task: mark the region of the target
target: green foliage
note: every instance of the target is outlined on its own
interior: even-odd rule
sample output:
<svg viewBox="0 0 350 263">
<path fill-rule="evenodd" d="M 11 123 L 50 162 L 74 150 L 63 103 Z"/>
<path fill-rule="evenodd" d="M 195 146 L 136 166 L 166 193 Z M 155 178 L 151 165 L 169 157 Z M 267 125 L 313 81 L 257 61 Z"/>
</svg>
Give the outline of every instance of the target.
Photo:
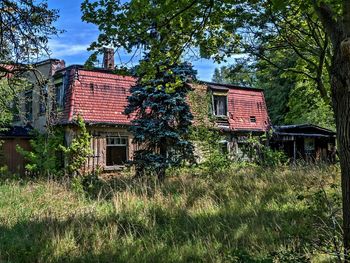
<svg viewBox="0 0 350 263">
<path fill-rule="evenodd" d="M 337 253 L 332 245 L 333 233 L 325 230 L 332 226 L 327 213 L 332 212 L 339 216 L 340 202 L 334 202 L 334 211 L 328 211 L 326 204 L 330 201 L 333 194 L 340 196 L 341 192 L 339 188 L 339 167 L 281 167 L 274 169 L 249 168 L 240 169 L 233 165 L 230 168 L 212 177 L 200 173 L 207 173 L 194 167 L 178 169 L 179 176 L 174 177 L 170 175 L 163 184 L 158 185 L 133 179 L 127 176 L 121 176 L 108 180 L 104 179 L 100 189 L 101 194 L 94 198 L 85 198 L 71 190 L 66 181 L 32 180 L 12 181 L 0 179 L 0 259 L 6 262 L 194 262 L 252 262 L 257 263 L 288 262 L 335 262 Z M 322 188 L 328 197 L 318 194 Z"/>
<path fill-rule="evenodd" d="M 91 154 L 90 141 L 90 136 L 86 129 L 85 124 L 82 118 L 78 117 L 76 122 L 77 126 L 77 133 L 69 146 L 64 146 L 64 131 L 58 127 L 54 127 L 44 134 L 35 131 L 34 138 L 30 142 L 31 147 L 30 151 L 25 150 L 17 145 L 17 151 L 22 154 L 28 163 L 25 167 L 32 175 L 43 176 L 47 177 L 50 176 L 63 175 L 63 164 L 66 163 L 65 171 L 70 175 L 80 174 L 80 170 L 85 162 L 88 155 Z"/>
<path fill-rule="evenodd" d="M 158 63 L 158 72 L 154 78 L 141 78 L 135 86 L 131 88 L 131 96 L 128 97 L 128 105 L 125 109 L 125 114 L 131 114 L 136 113 L 136 117 L 132 122 L 133 125 L 129 128 L 133 135 L 133 142 L 142 148 L 134 152 L 134 158 L 132 162 L 135 166 L 137 175 L 141 176 L 147 173 L 156 173 L 160 179 L 165 176 L 165 169 L 173 166 L 177 166 L 181 165 L 183 161 L 192 161 L 193 157 L 193 147 L 191 143 L 188 139 L 188 132 L 193 118 L 186 100 L 186 95 L 190 88 L 185 82 L 190 78 L 194 78 L 195 72 L 190 65 L 185 63 L 169 65 L 171 64 Z"/>
<path fill-rule="evenodd" d="M 232 84 L 244 86 L 251 86 L 249 87 L 255 86 L 256 79 L 255 69 L 253 64 L 247 59 L 235 59 L 235 61 L 232 65 L 228 66 L 224 66 L 215 69 L 212 79 L 213 82 L 228 84 Z"/>
<path fill-rule="evenodd" d="M 267 144 L 266 139 L 267 141 L 267 135 L 258 136 L 254 136 L 250 135 L 249 137 L 242 146 L 242 151 L 247 158 L 251 161 L 255 163 L 264 167 L 272 167 L 281 166 L 287 164 L 288 160 L 284 152 L 271 149 Z"/>
<path fill-rule="evenodd" d="M 37 1 L 33 0 L 20 1 L 14 0 L 0 1 L 0 25 L 2 29 L 0 32 L 0 38 L 2 39 L 0 53 L 0 58 L 2 65 L 0 69 L 2 73 L 10 71 L 12 76 L 19 76 L 30 68 L 26 64 L 32 63 L 34 59 L 37 59 L 48 55 L 48 48 L 47 46 L 50 36 L 55 35 L 61 32 L 53 24 L 58 18 L 58 10 L 50 9 L 46 0 Z M 16 64 L 15 70 L 11 70 L 10 68 L 3 67 L 4 64 Z"/>
<path fill-rule="evenodd" d="M 14 117 L 20 113 L 19 111 L 18 98 L 18 94 L 24 90 L 26 83 L 23 79 L 14 78 L 10 80 L 4 79 L 0 79 L 0 130 L 5 127 L 9 126 L 13 120 Z"/>
<path fill-rule="evenodd" d="M 193 84 L 194 89 L 188 93 L 188 99 L 191 106 L 191 110 L 194 116 L 194 124 L 191 128 L 190 138 L 195 144 L 198 156 L 196 156 L 197 160 L 201 163 L 201 166 L 206 168 L 209 174 L 212 174 L 228 167 L 230 161 L 227 154 L 222 152 L 220 145 L 220 141 L 224 138 L 217 127 L 214 117 L 211 111 L 211 94 L 203 90 L 203 86 L 195 84 Z"/>
<path fill-rule="evenodd" d="M 34 138 L 30 140 L 31 150 L 29 151 L 25 150 L 19 146 L 16 148 L 18 152 L 22 154 L 28 163 L 25 167 L 32 175 L 43 176 L 47 176 L 45 177 L 56 175 L 61 172 L 62 164 L 63 163 L 62 152 L 60 151 L 60 147 L 63 142 L 63 130 L 57 129 L 44 134 L 38 132 L 34 132 Z"/>
<path fill-rule="evenodd" d="M 289 110 L 285 117 L 285 124 L 295 124 L 310 123 L 331 129 L 335 131 L 335 126 L 334 115 L 333 111 L 330 105 L 325 103 L 320 97 L 319 93 L 312 84 L 308 80 L 303 82 L 297 82 L 295 87 L 291 91 L 289 100 L 288 104 Z"/>
<path fill-rule="evenodd" d="M 91 173 L 81 176 L 77 176 L 72 178 L 70 182 L 70 186 L 73 191 L 78 194 L 84 197 L 93 198 L 97 198 L 100 193 L 101 187 L 104 185 L 99 177 L 99 171 Z"/>
<path fill-rule="evenodd" d="M 73 139 L 70 145 L 67 147 L 61 145 L 60 148 L 63 152 L 65 157 L 66 163 L 66 172 L 70 175 L 77 175 L 81 174 L 81 169 L 85 163 L 88 156 L 91 155 L 91 143 L 90 141 L 91 137 L 89 133 L 86 128 L 85 122 L 81 116 L 78 116 L 76 120 L 77 129 L 76 134 Z"/>
</svg>

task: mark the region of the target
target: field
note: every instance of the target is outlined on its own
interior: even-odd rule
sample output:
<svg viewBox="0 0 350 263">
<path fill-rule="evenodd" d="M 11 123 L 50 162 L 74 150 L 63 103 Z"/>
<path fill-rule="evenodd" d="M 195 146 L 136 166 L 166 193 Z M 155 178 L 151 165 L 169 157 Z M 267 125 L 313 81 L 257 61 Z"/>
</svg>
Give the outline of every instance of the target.
<svg viewBox="0 0 350 263">
<path fill-rule="evenodd" d="M 340 208 L 339 170 L 338 166 L 322 167 L 311 167 L 305 166 L 264 169 L 260 167 L 242 167 L 234 166 L 227 169 L 219 170 L 212 174 L 202 169 L 193 168 L 173 171 L 161 186 L 151 181 L 144 182 L 136 181 L 127 175 L 112 179 L 101 179 L 91 178 L 83 182 L 76 180 L 70 182 L 66 179 L 57 180 L 5 178 L 0 179 L 0 262 L 335 262 L 341 245 L 339 241 Z"/>
</svg>

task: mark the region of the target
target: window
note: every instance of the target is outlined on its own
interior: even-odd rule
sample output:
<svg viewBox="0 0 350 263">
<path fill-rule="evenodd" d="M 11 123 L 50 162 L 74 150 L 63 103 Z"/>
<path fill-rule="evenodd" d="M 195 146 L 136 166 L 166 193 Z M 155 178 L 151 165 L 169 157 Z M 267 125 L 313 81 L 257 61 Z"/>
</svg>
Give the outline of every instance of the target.
<svg viewBox="0 0 350 263">
<path fill-rule="evenodd" d="M 256 117 L 254 116 L 250 116 L 250 122 L 255 123 L 256 123 Z"/>
<path fill-rule="evenodd" d="M 55 85 L 56 91 L 56 104 L 58 109 L 62 109 L 63 108 L 64 100 L 64 87 L 63 83 L 59 83 Z"/>
<path fill-rule="evenodd" d="M 213 111 L 215 116 L 227 116 L 227 98 L 226 94 L 219 95 L 215 94 L 213 96 Z"/>
<path fill-rule="evenodd" d="M 312 155 L 314 153 L 315 149 L 315 139 L 313 138 L 305 138 L 304 141 L 304 150 L 306 155 Z"/>
<path fill-rule="evenodd" d="M 126 137 L 107 137 L 107 141 L 106 160 L 106 166 L 108 166 L 123 165 L 127 160 L 127 154 L 128 138 Z"/>
<path fill-rule="evenodd" d="M 33 92 L 30 90 L 25 93 L 25 116 L 27 121 L 31 121 L 33 116 L 32 115 L 32 98 Z"/>
</svg>

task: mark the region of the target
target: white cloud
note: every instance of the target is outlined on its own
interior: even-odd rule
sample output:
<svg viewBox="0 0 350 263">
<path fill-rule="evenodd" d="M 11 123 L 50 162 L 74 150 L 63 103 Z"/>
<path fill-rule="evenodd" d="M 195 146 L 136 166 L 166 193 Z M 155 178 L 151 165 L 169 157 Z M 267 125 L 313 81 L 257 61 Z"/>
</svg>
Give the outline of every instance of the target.
<svg viewBox="0 0 350 263">
<path fill-rule="evenodd" d="M 88 44 L 77 44 L 67 43 L 63 43 L 63 41 L 55 40 L 55 39 L 49 41 L 49 45 L 48 45 L 52 53 L 51 57 L 54 57 L 71 56 L 86 53 L 89 46 L 89 42 Z"/>
</svg>

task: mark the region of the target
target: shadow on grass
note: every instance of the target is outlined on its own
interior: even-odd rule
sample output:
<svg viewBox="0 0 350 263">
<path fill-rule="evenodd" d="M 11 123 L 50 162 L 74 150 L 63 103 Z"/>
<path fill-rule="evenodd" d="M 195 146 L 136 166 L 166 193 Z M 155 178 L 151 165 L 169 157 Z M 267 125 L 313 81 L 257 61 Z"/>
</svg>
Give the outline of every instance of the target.
<svg viewBox="0 0 350 263">
<path fill-rule="evenodd" d="M 148 223 L 123 213 L 100 217 L 90 215 L 82 216 L 76 216 L 63 220 L 52 218 L 46 218 L 33 221 L 21 221 L 9 227 L 0 226 L 0 262 L 273 262 L 271 254 L 280 246 L 296 241 L 300 243 L 309 242 L 310 227 L 305 219 L 308 211 L 269 211 L 261 209 L 253 213 L 240 213 L 236 211 L 223 209 L 214 214 L 207 214 L 192 216 L 182 209 L 172 213 L 159 207 L 155 207 L 149 211 L 153 222 Z M 259 256 L 259 250 L 264 250 Z"/>
</svg>

